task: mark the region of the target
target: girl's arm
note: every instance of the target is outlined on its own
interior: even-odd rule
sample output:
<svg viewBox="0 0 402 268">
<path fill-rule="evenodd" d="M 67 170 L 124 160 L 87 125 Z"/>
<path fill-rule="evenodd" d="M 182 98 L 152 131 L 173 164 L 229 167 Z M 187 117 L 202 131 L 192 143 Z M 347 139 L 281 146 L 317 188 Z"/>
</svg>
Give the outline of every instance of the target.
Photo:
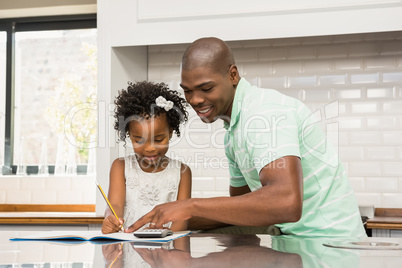
<svg viewBox="0 0 402 268">
<path fill-rule="evenodd" d="M 124 173 L 125 167 L 124 159 L 118 158 L 112 164 L 110 172 L 110 176 L 108 196 L 109 201 L 121 221 L 119 222 L 114 215 L 111 210 L 107 207 L 105 211 L 105 218 L 102 225 L 102 232 L 107 233 L 118 232 L 123 222 L 122 220 L 124 215 L 125 195 L 126 194 Z"/>
<path fill-rule="evenodd" d="M 182 163 L 181 166 L 181 177 L 178 191 L 177 200 L 182 200 L 191 198 L 191 182 L 192 184 L 191 177 L 191 169 L 186 165 Z M 173 231 L 178 231 L 187 230 L 188 226 L 188 221 L 179 221 L 172 224 L 171 229 Z"/>
</svg>

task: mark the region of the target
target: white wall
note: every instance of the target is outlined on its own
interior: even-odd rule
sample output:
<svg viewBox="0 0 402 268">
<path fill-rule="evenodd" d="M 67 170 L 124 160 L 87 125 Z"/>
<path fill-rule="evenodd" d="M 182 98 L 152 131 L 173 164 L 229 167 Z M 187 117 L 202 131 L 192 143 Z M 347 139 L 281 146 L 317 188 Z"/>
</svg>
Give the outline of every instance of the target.
<svg viewBox="0 0 402 268">
<path fill-rule="evenodd" d="M 34 1 L 30 0 L 2 0 L 0 3 L 0 9 L 19 9 L 36 8 L 41 7 L 60 6 L 75 5 L 79 5 L 96 4 L 96 0 L 38 0 Z"/>
<path fill-rule="evenodd" d="M 96 0 L 37 0 L 33 1 L 29 0 L 0 0 L 0 19 L 5 18 L 29 17 L 34 16 L 68 15 L 77 14 L 89 14 L 96 13 Z"/>
<path fill-rule="evenodd" d="M 373 205 L 377 207 L 402 208 L 402 32 L 362 34 L 230 42 L 229 43 L 233 50 L 241 76 L 247 78 L 251 83 L 268 88 L 273 88 L 303 101 L 313 110 L 322 109 L 325 105 L 335 102 L 339 103 L 339 115 L 336 119 L 339 126 L 339 150 L 341 159 L 345 165 L 360 205 Z M 223 135 L 221 122 L 214 123 L 211 129 L 200 121 L 190 107 L 190 123 L 185 127 L 182 141 L 170 149 L 170 154 L 183 160 L 191 166 L 193 171 L 193 197 L 206 197 L 218 195 L 228 195 L 228 171 L 224 168 L 225 160 L 223 149 L 216 149 L 222 145 Z M 179 63 L 187 44 L 175 45 L 149 46 L 148 80 L 168 83 L 173 89 L 181 90 L 179 86 L 180 80 Z M 196 148 L 206 144 L 206 149 Z M 210 134 L 217 134 L 212 139 Z"/>
<path fill-rule="evenodd" d="M 0 182 L 1 186 L 0 191 L 0 204 L 95 204 L 96 188 L 93 176 L 31 176 L 21 176 L 11 175 L 9 176 L 0 176 Z"/>
</svg>

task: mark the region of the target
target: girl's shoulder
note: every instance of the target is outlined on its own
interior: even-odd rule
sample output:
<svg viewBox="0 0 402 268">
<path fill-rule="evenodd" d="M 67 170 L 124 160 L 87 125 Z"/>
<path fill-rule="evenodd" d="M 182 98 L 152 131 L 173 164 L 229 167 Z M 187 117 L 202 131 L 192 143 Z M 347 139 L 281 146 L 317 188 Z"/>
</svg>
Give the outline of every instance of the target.
<svg viewBox="0 0 402 268">
<path fill-rule="evenodd" d="M 178 167 L 179 167 L 183 168 L 184 167 L 182 166 L 187 167 L 189 166 L 187 165 L 181 161 L 180 160 L 168 157 L 170 163 Z"/>
<path fill-rule="evenodd" d="M 178 169 L 182 170 L 183 169 L 183 165 L 186 165 L 179 160 L 170 158 L 171 157 L 168 157 L 169 161 L 169 162 L 168 166 L 172 168 Z"/>
<path fill-rule="evenodd" d="M 181 165 L 181 173 L 191 172 L 191 170 L 189 166 L 181 162 L 180 161 Z"/>
<path fill-rule="evenodd" d="M 124 178 L 124 174 L 125 166 L 124 159 L 118 158 L 113 161 L 113 162 L 110 169 L 110 178 Z"/>
<path fill-rule="evenodd" d="M 113 162 L 111 166 L 111 169 L 123 169 L 124 171 L 125 163 L 125 159 L 121 157 L 117 158 L 113 161 Z"/>
<path fill-rule="evenodd" d="M 190 167 L 186 164 L 178 160 L 174 159 L 170 159 L 170 165 L 174 165 L 176 168 L 180 170 L 180 173 L 185 174 L 190 174 L 191 176 L 191 171 Z"/>
</svg>

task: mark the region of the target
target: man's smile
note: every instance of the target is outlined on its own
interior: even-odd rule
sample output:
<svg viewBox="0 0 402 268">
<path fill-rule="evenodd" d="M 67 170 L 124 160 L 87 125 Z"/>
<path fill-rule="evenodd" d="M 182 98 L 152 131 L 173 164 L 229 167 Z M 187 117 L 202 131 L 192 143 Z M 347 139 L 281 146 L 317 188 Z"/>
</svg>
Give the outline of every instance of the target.
<svg viewBox="0 0 402 268">
<path fill-rule="evenodd" d="M 202 109 L 197 109 L 197 112 L 200 114 L 205 114 L 210 111 L 211 107 L 205 107 L 207 108 L 203 107 Z"/>
</svg>

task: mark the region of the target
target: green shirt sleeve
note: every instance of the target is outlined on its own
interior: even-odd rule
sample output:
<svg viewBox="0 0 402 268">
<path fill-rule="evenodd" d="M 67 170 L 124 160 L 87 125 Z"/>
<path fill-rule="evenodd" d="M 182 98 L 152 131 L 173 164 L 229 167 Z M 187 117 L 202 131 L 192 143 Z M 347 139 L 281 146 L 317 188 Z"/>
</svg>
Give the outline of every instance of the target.
<svg viewBox="0 0 402 268">
<path fill-rule="evenodd" d="M 228 145 L 229 143 L 227 135 L 225 138 L 226 149 L 225 147 L 225 153 L 228 160 L 230 177 L 230 186 L 235 187 L 241 187 L 247 185 L 247 183 L 244 177 L 235 160 L 233 149 L 229 146 Z"/>
</svg>

